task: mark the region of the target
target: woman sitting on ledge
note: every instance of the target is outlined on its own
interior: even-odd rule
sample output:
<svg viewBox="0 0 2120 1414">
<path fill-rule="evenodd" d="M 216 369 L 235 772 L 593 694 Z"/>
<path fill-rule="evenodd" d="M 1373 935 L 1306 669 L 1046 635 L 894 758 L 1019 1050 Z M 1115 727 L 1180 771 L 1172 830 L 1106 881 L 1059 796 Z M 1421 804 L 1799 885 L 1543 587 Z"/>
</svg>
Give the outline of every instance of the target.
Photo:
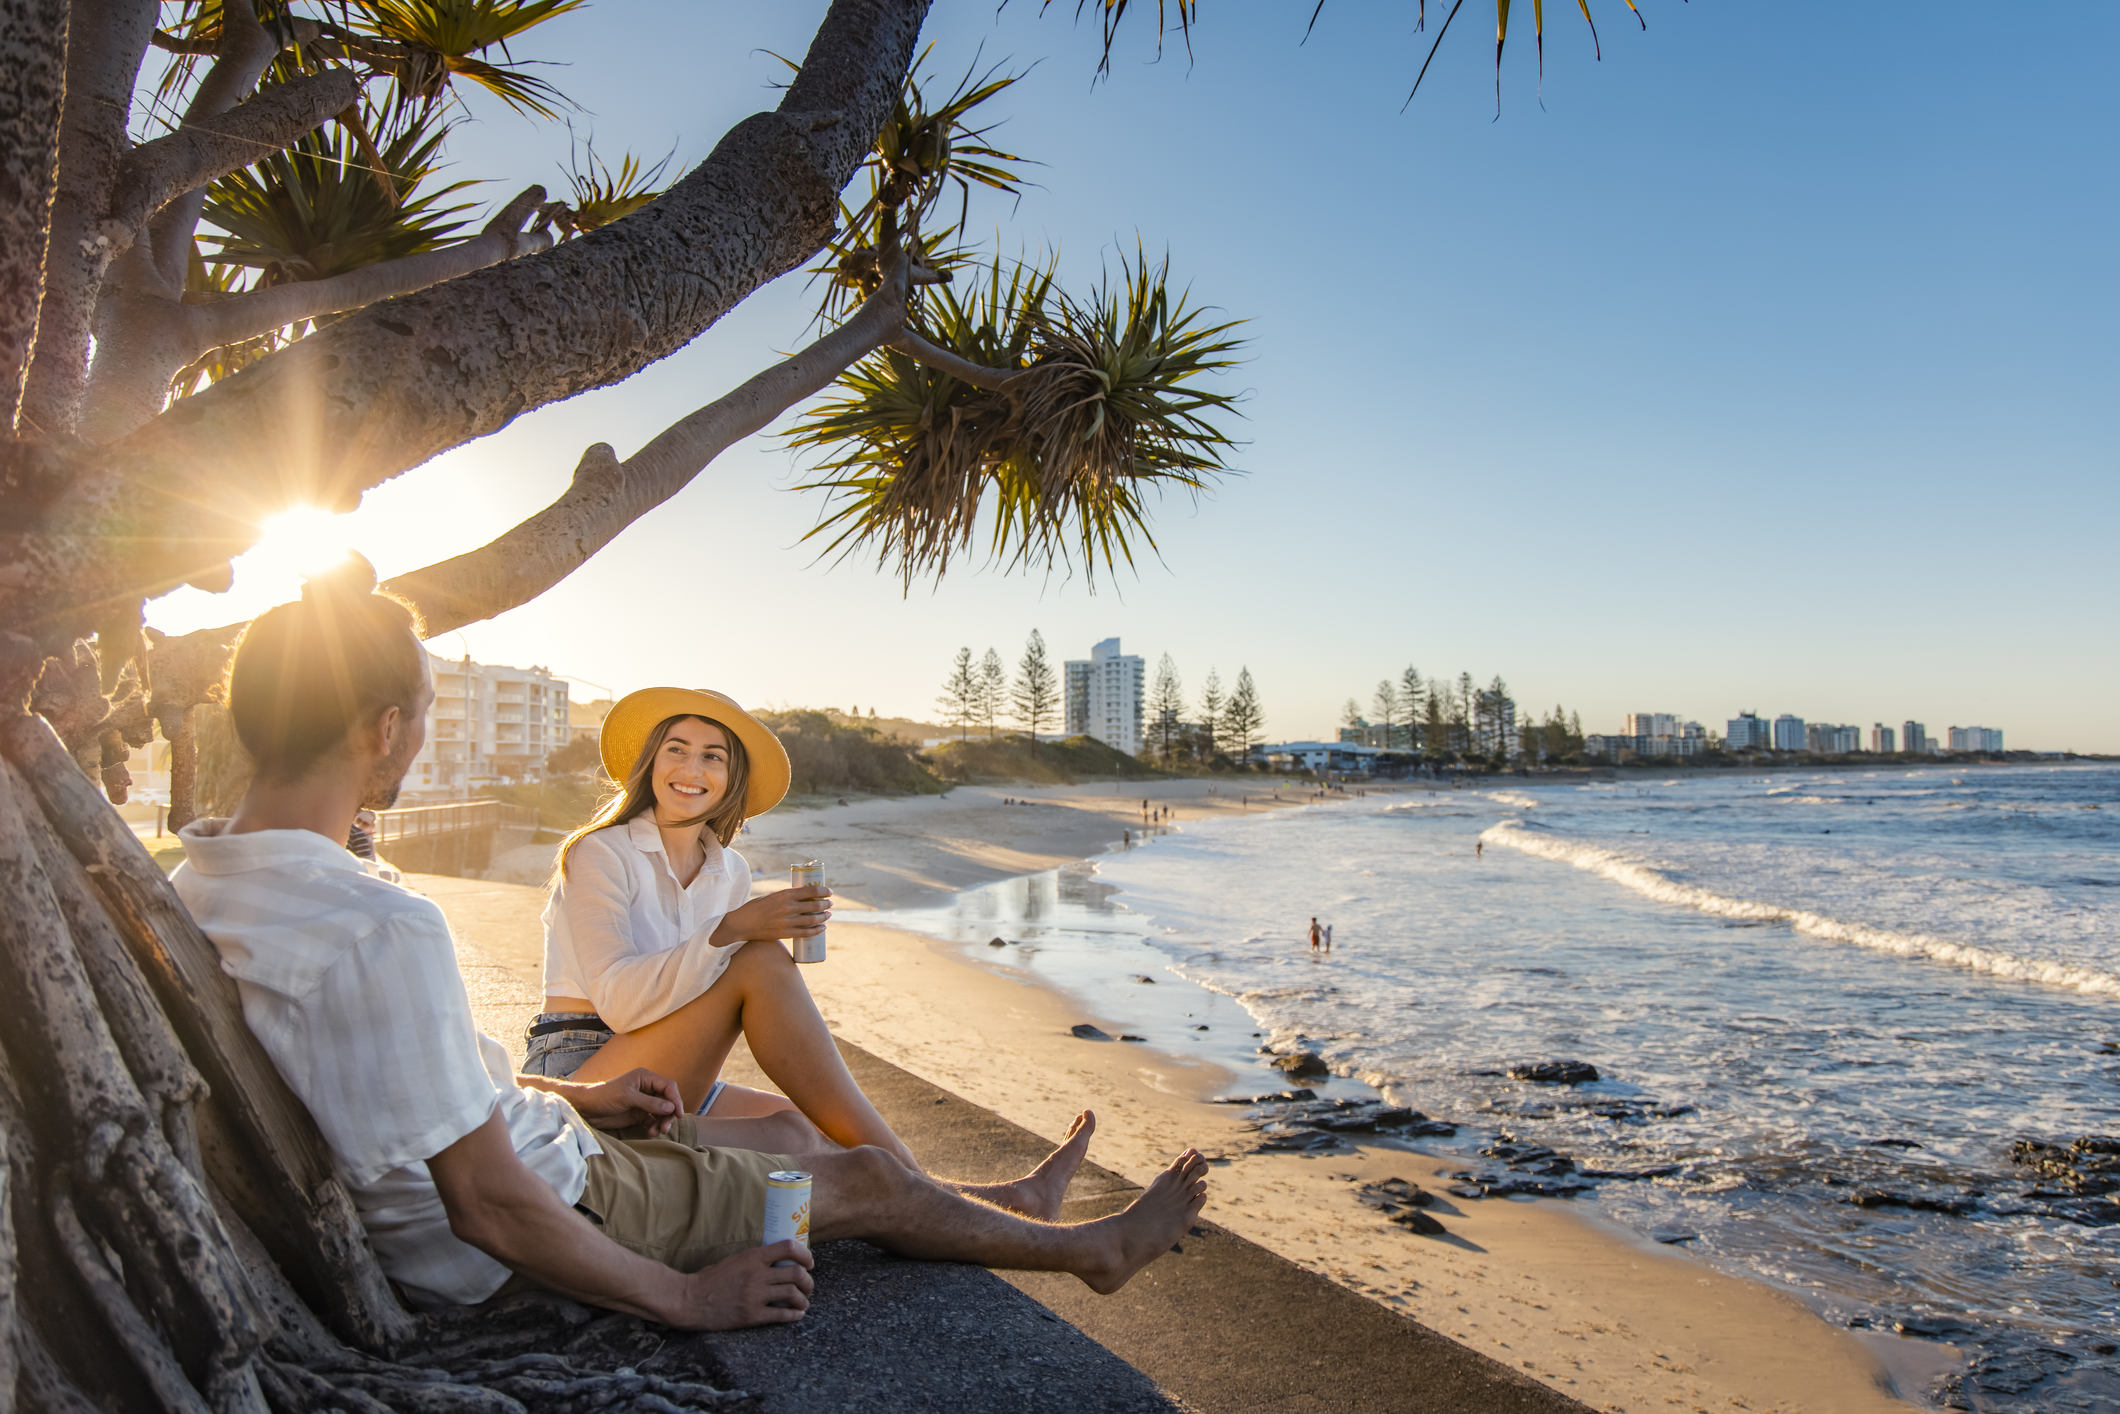
<svg viewBox="0 0 2120 1414">
<path fill-rule="evenodd" d="M 772 731 L 723 693 L 653 687 L 622 698 L 604 719 L 600 743 L 605 769 L 621 786 L 591 821 L 561 844 L 545 915 L 545 1009 L 530 1026 L 526 1072 L 592 1083 L 642 1066 L 675 1079 L 685 1100 L 718 1122 L 715 1142 L 741 1146 L 747 1132 L 784 1146 L 788 1125 L 755 1123 L 798 1110 L 839 1146 L 872 1144 L 911 1162 L 910 1154 L 855 1084 L 781 939 L 813 936 L 830 917 L 830 894 L 823 888 L 788 889 L 750 899 L 751 869 L 729 845 L 747 817 L 768 811 L 784 797 L 792 774 L 786 752 Z M 718 1075 L 738 1034 L 786 1097 L 723 1083 Z"/>
<path fill-rule="evenodd" d="M 789 757 L 773 732 L 723 693 L 652 687 L 616 702 L 602 725 L 600 748 L 606 771 L 622 785 L 591 821 L 561 844 L 546 912 L 545 1003 L 529 1029 L 526 1073 L 593 1083 L 643 1067 L 675 1080 L 688 1103 L 697 1098 L 701 1142 L 787 1154 L 870 1144 L 920 1166 L 855 1083 L 795 964 L 778 940 L 816 935 L 830 919 L 830 893 L 824 888 L 786 889 L 750 899 L 751 868 L 730 844 L 746 819 L 779 804 L 791 781 Z M 968 1195 L 1051 1221 L 1095 1125 L 1085 1111 L 1052 1157 L 1026 1178 L 994 1185 L 949 1185 Z M 739 1033 L 782 1095 L 727 1084 L 718 1076 Z"/>
</svg>

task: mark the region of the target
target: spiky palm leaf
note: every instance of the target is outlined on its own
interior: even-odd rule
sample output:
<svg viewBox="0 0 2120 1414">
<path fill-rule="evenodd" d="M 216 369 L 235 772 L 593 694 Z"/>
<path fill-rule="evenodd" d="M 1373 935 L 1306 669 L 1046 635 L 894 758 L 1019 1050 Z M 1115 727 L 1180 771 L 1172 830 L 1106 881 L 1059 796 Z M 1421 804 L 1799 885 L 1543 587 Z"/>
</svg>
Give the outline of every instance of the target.
<svg viewBox="0 0 2120 1414">
<path fill-rule="evenodd" d="M 975 546 L 982 507 L 991 509 L 987 555 L 1003 565 L 1080 566 L 1088 578 L 1133 562 L 1137 544 L 1154 549 L 1145 494 L 1175 487 L 1196 495 L 1227 469 L 1223 454 L 1233 445 L 1214 418 L 1233 409 L 1234 397 L 1199 387 L 1202 377 L 1234 365 L 1232 323 L 1209 323 L 1168 290 L 1167 262 L 1153 267 L 1144 259 L 1122 265 L 1122 280 L 1079 302 L 1055 290 L 1052 271 L 994 262 L 983 288 L 964 296 L 939 288 L 916 328 L 922 337 L 976 363 L 1015 374 L 1001 391 L 972 386 L 896 350 L 882 350 L 841 377 L 838 396 L 816 407 L 790 434 L 795 447 L 819 455 L 818 477 L 802 488 L 827 493 L 826 509 L 808 538 L 822 538 L 826 556 L 871 550 L 905 579 L 944 572 L 952 559 Z"/>
<path fill-rule="evenodd" d="M 850 186 L 864 193 L 858 205 L 842 201 L 843 221 L 811 274 L 830 280 L 823 311 L 828 318 L 843 315 L 872 289 L 882 266 L 877 246 L 913 232 L 927 268 L 945 270 L 967 262 L 970 254 L 955 247 L 951 238 L 964 227 L 974 187 L 1018 198 L 1027 182 L 1017 168 L 1031 160 L 996 148 L 987 140 L 999 121 L 974 122 L 974 111 L 1018 81 L 1022 74 L 1003 74 L 999 65 L 980 71 L 975 62 L 942 101 L 931 106 L 921 68 L 932 49 L 930 45 L 910 67 L 893 112 Z M 941 231 L 927 230 L 932 214 L 954 186 L 961 205 L 955 224 Z"/>
<path fill-rule="evenodd" d="M 592 144 L 585 144 L 582 152 L 567 174 L 574 195 L 561 219 L 570 232 L 589 232 L 644 207 L 662 193 L 657 184 L 670 163 L 669 155 L 652 166 L 643 166 L 638 156 L 628 153 L 615 174 L 596 154 Z"/>
<path fill-rule="evenodd" d="M 204 210 L 209 263 L 255 269 L 260 284 L 321 278 L 438 247 L 463 228 L 472 203 L 445 204 L 449 198 L 477 184 L 469 180 L 426 187 L 439 169 L 437 155 L 449 126 L 412 113 L 390 124 L 371 112 L 369 127 L 381 130 L 376 144 L 388 183 L 375 182 L 356 138 L 337 122 L 305 136 L 293 146 L 210 186 Z"/>
<path fill-rule="evenodd" d="M 509 51 L 509 43 L 538 24 L 582 7 L 588 0 L 349 0 L 356 30 L 404 46 L 428 58 L 425 65 L 397 75 L 402 98 L 434 102 L 457 77 L 478 85 L 519 111 L 552 119 L 567 101 L 555 86 L 526 72 Z M 498 49 L 507 62 L 499 65 L 481 57 L 488 49 Z"/>
</svg>

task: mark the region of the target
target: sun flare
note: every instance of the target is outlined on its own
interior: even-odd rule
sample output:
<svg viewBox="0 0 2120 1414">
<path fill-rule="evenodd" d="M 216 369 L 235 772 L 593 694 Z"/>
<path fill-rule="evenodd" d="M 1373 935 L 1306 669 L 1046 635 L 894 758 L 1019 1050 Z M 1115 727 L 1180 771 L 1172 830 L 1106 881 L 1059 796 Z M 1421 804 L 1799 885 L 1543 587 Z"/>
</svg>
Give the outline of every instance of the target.
<svg viewBox="0 0 2120 1414">
<path fill-rule="evenodd" d="M 297 506 L 269 517 L 260 523 L 261 538 L 243 558 L 244 565 L 276 580 L 299 582 L 335 567 L 353 551 L 341 519 L 320 507 Z"/>
</svg>

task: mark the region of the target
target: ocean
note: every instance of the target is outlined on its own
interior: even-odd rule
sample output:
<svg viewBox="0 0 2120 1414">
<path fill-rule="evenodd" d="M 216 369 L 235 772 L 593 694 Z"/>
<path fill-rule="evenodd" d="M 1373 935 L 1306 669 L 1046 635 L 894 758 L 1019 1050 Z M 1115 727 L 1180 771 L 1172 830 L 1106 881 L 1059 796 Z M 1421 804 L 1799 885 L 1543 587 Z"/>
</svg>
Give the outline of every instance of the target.
<svg viewBox="0 0 2120 1414">
<path fill-rule="evenodd" d="M 2059 766 L 1696 773 L 1379 794 L 1296 810 L 1203 820 L 1084 865 L 990 886 L 891 920 L 983 949 L 994 935 L 1013 943 L 998 960 L 1033 970 L 1155 1045 L 1223 1060 L 1259 1090 L 1277 1086 L 1258 1048 L 1317 1050 L 1341 1078 L 1461 1127 L 1421 1147 L 1461 1152 L 1476 1178 L 1558 1174 L 1607 1219 L 1798 1295 L 1828 1319 L 1860 1330 L 1947 1341 L 1971 1357 L 1965 1370 L 1926 1395 L 1940 1407 L 2050 1411 L 2120 1408 L 2120 1201 L 2103 1195 L 2120 1177 L 2120 1115 L 2120 769 Z M 1508 1078 L 1510 1067 L 1550 1060 L 1588 1061 L 1598 1081 L 1558 1087 Z M 1335 926 L 1332 957 L 1312 957 L 1304 933 L 1312 914 Z"/>
</svg>

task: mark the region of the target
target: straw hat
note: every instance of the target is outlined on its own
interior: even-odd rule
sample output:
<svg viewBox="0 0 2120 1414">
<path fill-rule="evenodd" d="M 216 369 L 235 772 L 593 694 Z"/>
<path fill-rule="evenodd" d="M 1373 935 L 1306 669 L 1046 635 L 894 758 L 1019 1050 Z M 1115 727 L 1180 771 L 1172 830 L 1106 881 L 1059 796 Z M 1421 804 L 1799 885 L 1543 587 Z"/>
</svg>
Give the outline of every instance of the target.
<svg viewBox="0 0 2120 1414">
<path fill-rule="evenodd" d="M 711 690 L 658 687 L 636 691 L 620 699 L 605 716 L 600 733 L 600 752 L 605 770 L 614 781 L 624 781 L 656 726 L 672 716 L 697 715 L 720 724 L 740 741 L 747 752 L 749 776 L 744 815 L 755 818 L 782 801 L 792 780 L 788 753 L 772 731 L 725 694 Z"/>
</svg>

